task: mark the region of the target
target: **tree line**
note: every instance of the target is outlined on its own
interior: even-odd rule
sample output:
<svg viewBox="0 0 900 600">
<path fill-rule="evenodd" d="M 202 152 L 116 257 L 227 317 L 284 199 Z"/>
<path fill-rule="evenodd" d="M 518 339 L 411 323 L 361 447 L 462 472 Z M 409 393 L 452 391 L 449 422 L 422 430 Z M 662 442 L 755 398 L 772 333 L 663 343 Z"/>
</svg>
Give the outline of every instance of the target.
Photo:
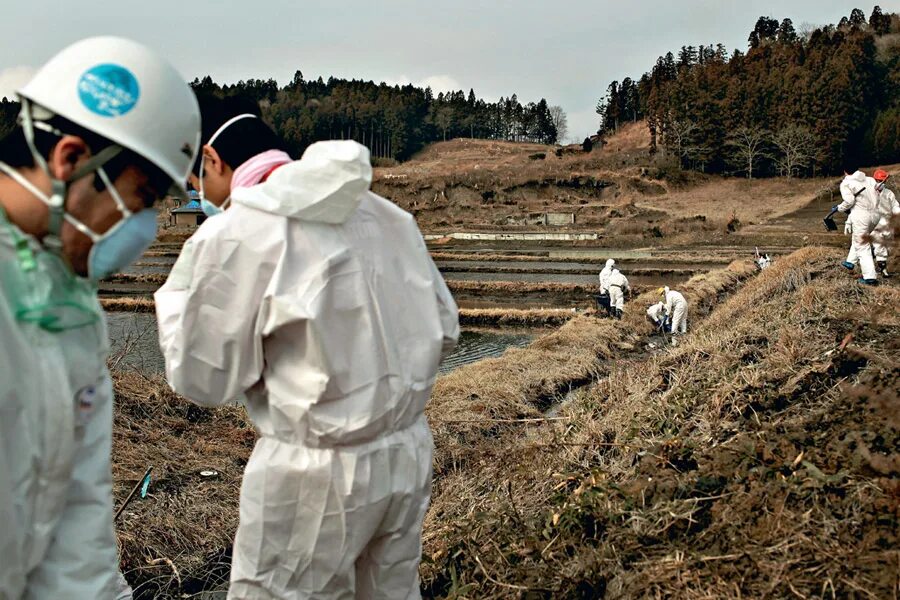
<svg viewBox="0 0 900 600">
<path fill-rule="evenodd" d="M 653 153 L 661 148 L 681 162 L 682 167 L 717 173 L 794 176 L 821 173 L 837 173 L 848 166 L 900 161 L 900 41 L 900 16 L 885 13 L 876 5 L 869 18 L 858 8 L 838 24 L 798 32 L 790 19 L 759 18 L 748 38 L 748 50 L 729 53 L 722 44 L 684 47 L 659 58 L 653 68 L 636 81 L 630 78 L 612 82 L 595 109 L 601 120 L 600 134 L 613 133 L 625 123 L 647 120 Z"/>
<path fill-rule="evenodd" d="M 273 79 L 251 79 L 233 84 L 218 84 L 210 77 L 196 78 L 191 84 L 198 95 L 209 94 L 221 97 L 234 97 L 259 104 L 263 116 L 285 142 L 292 154 L 299 156 L 307 146 L 317 141 L 333 139 L 352 139 L 366 145 L 375 157 L 405 160 L 428 143 L 460 137 L 554 144 L 566 135 L 566 115 L 559 106 L 550 106 L 545 99 L 523 104 L 515 94 L 492 103 L 476 96 L 474 90 L 434 94 L 429 87 L 391 85 L 369 81 L 332 78 L 307 81 L 298 70 L 291 82 L 282 87 Z M 0 98 L 0 139 L 14 126 L 19 103 Z"/>
<path fill-rule="evenodd" d="M 284 140 L 292 152 L 299 155 L 312 142 L 331 139 L 352 139 L 368 146 L 375 157 L 405 160 L 428 143 L 461 137 L 517 141 L 551 144 L 557 141 L 566 117 L 558 107 L 551 107 L 545 99 L 522 104 L 515 93 L 492 103 L 477 97 L 472 88 L 467 94 L 462 91 L 435 94 L 429 87 L 422 88 L 409 84 L 404 86 L 336 78 L 308 80 L 298 70 L 289 84 L 280 88 L 274 79 L 241 81 L 232 85 L 219 85 L 209 77 L 195 79 L 191 84 L 198 94 L 211 94 L 221 97 L 238 97 L 258 102 L 264 117 Z"/>
</svg>

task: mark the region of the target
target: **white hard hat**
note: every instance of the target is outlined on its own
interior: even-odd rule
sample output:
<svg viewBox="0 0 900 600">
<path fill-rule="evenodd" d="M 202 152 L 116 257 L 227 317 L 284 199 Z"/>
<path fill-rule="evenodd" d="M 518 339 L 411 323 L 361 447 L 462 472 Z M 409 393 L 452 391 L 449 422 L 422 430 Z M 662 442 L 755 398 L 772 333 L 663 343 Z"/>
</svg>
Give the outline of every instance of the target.
<svg viewBox="0 0 900 600">
<path fill-rule="evenodd" d="M 186 181 L 199 147 L 200 129 L 200 114 L 196 97 L 186 82 L 171 64 L 146 47 L 131 40 L 115 37 L 95 37 L 80 41 L 64 49 L 46 63 L 17 94 L 32 103 L 101 136 L 149 161 L 172 179 L 173 187 L 183 195 Z"/>
</svg>

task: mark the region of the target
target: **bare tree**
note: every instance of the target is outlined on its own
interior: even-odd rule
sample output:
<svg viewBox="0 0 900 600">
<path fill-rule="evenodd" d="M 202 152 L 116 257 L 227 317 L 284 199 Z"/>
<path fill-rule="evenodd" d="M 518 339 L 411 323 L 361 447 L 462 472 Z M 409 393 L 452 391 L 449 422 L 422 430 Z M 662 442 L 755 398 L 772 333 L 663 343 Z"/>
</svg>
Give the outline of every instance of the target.
<svg viewBox="0 0 900 600">
<path fill-rule="evenodd" d="M 743 126 L 730 133 L 725 144 L 733 150 L 732 156 L 735 163 L 746 169 L 748 179 L 752 179 L 754 168 L 757 160 L 765 156 L 765 147 L 770 137 L 770 132 L 758 126 L 750 127 Z"/>
<path fill-rule="evenodd" d="M 453 111 L 448 107 L 441 107 L 437 112 L 435 116 L 435 123 L 443 132 L 443 140 L 446 141 L 447 137 L 447 130 L 453 125 Z"/>
<path fill-rule="evenodd" d="M 551 106 L 549 109 L 553 125 L 555 126 L 557 133 L 557 140 L 560 144 L 564 143 L 568 132 L 567 116 L 561 106 Z"/>
<path fill-rule="evenodd" d="M 693 122 L 673 119 L 668 122 L 664 128 L 664 141 L 667 150 L 674 154 L 679 160 L 690 159 L 697 153 L 693 143 L 693 137 L 697 130 L 697 126 Z"/>
<path fill-rule="evenodd" d="M 790 125 L 776 133 L 773 137 L 772 141 L 779 151 L 776 161 L 779 170 L 790 179 L 801 168 L 809 165 L 813 158 L 815 149 L 815 136 L 808 128 L 796 125 Z"/>
</svg>

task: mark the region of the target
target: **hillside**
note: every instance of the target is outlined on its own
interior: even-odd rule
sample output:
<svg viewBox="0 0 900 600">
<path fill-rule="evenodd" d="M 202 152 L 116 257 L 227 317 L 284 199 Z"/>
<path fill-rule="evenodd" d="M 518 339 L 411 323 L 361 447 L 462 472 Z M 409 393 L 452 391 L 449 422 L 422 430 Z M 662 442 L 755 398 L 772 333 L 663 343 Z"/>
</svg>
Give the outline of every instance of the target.
<svg viewBox="0 0 900 600">
<path fill-rule="evenodd" d="M 531 231 L 585 230 L 599 233 L 612 244 L 676 242 L 691 235 L 725 235 L 727 224 L 735 219 L 739 226 L 760 225 L 800 210 L 818 198 L 823 209 L 837 199 L 839 177 L 749 179 L 708 175 L 681 170 L 664 156 L 651 157 L 647 151 L 646 124 L 639 122 L 623 127 L 618 134 L 610 137 L 604 147 L 587 154 L 573 146 L 562 148 L 535 144 L 465 139 L 433 144 L 400 166 L 376 169 L 373 190 L 413 213 L 424 231 L 436 233 L 494 230 Z M 544 224 L 545 213 L 573 213 L 575 223 L 555 227 Z M 817 219 L 809 219 L 808 225 L 818 231 Z"/>
</svg>

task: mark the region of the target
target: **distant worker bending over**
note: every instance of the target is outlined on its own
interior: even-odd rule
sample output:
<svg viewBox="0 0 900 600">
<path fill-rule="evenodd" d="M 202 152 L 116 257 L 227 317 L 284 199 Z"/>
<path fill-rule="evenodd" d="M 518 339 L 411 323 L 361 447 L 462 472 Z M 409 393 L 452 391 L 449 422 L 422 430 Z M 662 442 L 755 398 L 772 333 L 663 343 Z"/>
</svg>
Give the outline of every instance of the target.
<svg viewBox="0 0 900 600">
<path fill-rule="evenodd" d="M 612 273 L 615 263 L 614 259 L 608 259 L 604 267 L 599 274 L 600 290 L 600 295 L 598 299 L 598 303 L 601 308 L 605 310 L 608 316 L 612 316 L 612 309 L 609 294 L 609 279 Z"/>
<path fill-rule="evenodd" d="M 686 300 L 682 294 L 667 287 L 663 287 L 663 295 L 665 303 L 665 308 L 666 314 L 671 318 L 671 331 L 674 335 L 685 334 L 687 330 L 688 305 Z"/>
<path fill-rule="evenodd" d="M 430 498 L 433 441 L 424 412 L 441 360 L 454 346 L 459 334 L 457 307 L 433 262 L 412 216 L 369 190 L 372 174 L 368 149 L 352 141 L 319 142 L 309 147 L 299 161 L 285 163 L 272 133 L 258 117 L 218 113 L 205 106 L 201 181 L 206 201 L 226 210 L 206 221 L 186 245 L 167 283 L 155 295 L 167 376 L 174 389 L 200 404 L 214 406 L 242 398 L 260 435 L 245 470 L 241 491 L 240 518 L 233 554 L 229 598 L 298 600 L 309 598 L 419 598 L 418 567 L 422 552 L 421 529 Z M 240 137 L 227 132 L 240 124 Z"/>
<path fill-rule="evenodd" d="M 665 330 L 665 328 L 667 317 L 665 310 L 665 304 L 662 302 L 658 302 L 647 309 L 646 313 L 649 320 L 655 327 Z"/>
<path fill-rule="evenodd" d="M 617 269 L 613 269 L 608 281 L 609 283 L 609 290 L 610 306 L 616 319 L 621 319 L 623 313 L 625 293 L 630 289 L 628 279 Z"/>
</svg>

